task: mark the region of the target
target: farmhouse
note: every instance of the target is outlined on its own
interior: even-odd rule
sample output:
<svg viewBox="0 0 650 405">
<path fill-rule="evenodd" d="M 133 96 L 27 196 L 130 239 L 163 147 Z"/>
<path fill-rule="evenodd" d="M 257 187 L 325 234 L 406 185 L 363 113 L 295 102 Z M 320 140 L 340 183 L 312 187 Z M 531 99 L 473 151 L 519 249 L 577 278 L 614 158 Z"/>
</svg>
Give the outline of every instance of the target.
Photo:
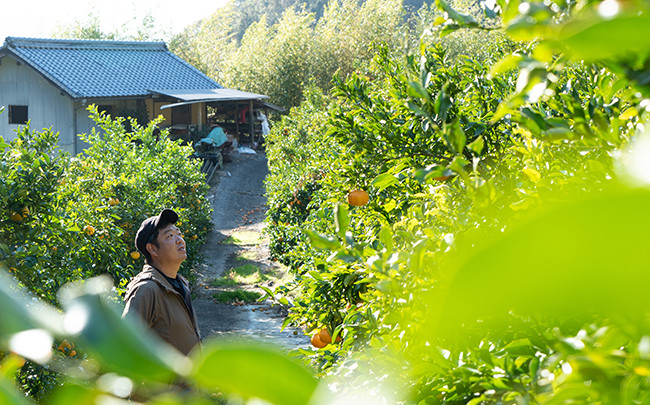
<svg viewBox="0 0 650 405">
<path fill-rule="evenodd" d="M 59 147 L 72 153 L 79 153 L 86 147 L 76 135 L 90 132 L 95 123 L 89 119 L 87 108 L 91 103 L 97 105 L 98 109 L 114 116 L 135 117 L 142 125 L 161 115 L 165 118 L 160 126 L 169 128 L 176 137 L 190 136 L 215 123 L 208 120 L 208 106 L 217 108 L 225 126 L 238 137 L 242 132 L 255 135 L 256 111 L 274 107 L 264 101 L 267 96 L 225 88 L 171 52 L 163 42 L 146 42 L 23 38 L 7 37 L 0 51 L 0 106 L 6 109 L 0 116 L 0 134 L 6 141 L 15 138 L 15 129 L 29 121 L 32 129 L 50 128 L 59 133 Z"/>
</svg>

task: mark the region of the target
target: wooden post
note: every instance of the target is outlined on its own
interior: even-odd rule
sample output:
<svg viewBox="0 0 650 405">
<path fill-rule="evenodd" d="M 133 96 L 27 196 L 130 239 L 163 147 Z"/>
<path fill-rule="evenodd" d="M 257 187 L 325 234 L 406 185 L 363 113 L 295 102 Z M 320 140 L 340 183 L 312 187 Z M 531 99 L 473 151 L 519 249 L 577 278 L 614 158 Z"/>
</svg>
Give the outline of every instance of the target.
<svg viewBox="0 0 650 405">
<path fill-rule="evenodd" d="M 239 145 L 240 144 L 239 131 L 239 104 L 237 103 L 235 103 L 235 112 L 236 110 L 235 117 L 235 122 L 236 134 L 235 136 L 237 140 L 237 144 Z"/>
<path fill-rule="evenodd" d="M 249 100 L 249 108 L 250 124 L 251 144 L 252 149 L 256 149 L 254 146 L 255 139 L 254 126 L 254 117 L 253 104 L 253 100 Z"/>
</svg>

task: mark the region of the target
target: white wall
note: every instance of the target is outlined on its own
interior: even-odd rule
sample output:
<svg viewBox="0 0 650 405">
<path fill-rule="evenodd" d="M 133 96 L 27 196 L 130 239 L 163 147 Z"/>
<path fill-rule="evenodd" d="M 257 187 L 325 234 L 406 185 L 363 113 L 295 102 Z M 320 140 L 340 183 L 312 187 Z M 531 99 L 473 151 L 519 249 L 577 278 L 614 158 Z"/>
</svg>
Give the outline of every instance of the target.
<svg viewBox="0 0 650 405">
<path fill-rule="evenodd" d="M 59 132 L 59 147 L 74 154 L 76 138 L 74 127 L 73 100 L 67 95 L 61 93 L 61 91 L 28 66 L 19 62 L 10 56 L 0 59 L 0 106 L 5 106 L 5 110 L 0 116 L 0 135 L 6 140 L 11 140 L 16 138 L 15 130 L 19 128 L 19 125 L 9 124 L 8 105 L 27 105 L 31 129 L 38 130 L 51 127 L 55 132 Z M 85 113 L 82 108 L 80 112 Z"/>
</svg>

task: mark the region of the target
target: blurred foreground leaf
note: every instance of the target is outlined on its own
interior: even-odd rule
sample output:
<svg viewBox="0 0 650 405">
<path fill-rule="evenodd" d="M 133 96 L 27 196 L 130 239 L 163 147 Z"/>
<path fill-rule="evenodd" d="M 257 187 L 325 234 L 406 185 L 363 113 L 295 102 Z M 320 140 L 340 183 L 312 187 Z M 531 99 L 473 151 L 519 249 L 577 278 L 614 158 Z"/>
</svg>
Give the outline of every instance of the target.
<svg viewBox="0 0 650 405">
<path fill-rule="evenodd" d="M 30 300 L 25 291 L 19 288 L 14 281 L 3 273 L 0 273 L 0 307 L 3 309 L 0 312 L 0 340 L 4 340 L 10 335 L 27 330 L 34 329 L 45 329 L 55 334 L 61 333 L 62 329 L 61 314 L 56 310 L 43 302 L 32 299 Z"/>
<path fill-rule="evenodd" d="M 438 333 L 445 336 L 463 335 L 465 327 L 491 328 L 507 319 L 509 313 L 533 317 L 541 316 L 563 319 L 579 319 L 595 315 L 624 320 L 628 324 L 639 325 L 649 309 L 646 298 L 650 277 L 650 218 L 647 211 L 650 204 L 650 190 L 637 190 L 600 195 L 587 199 L 577 200 L 549 210 L 508 232 L 493 243 L 476 240 L 471 242 L 477 246 L 485 246 L 459 265 L 458 270 L 442 303 L 432 296 L 430 303 L 435 307 L 442 304 Z"/>
<path fill-rule="evenodd" d="M 631 55 L 647 55 L 650 50 L 650 42 L 647 38 L 650 34 L 650 16 L 643 14 L 622 14 L 609 18 L 601 18 L 579 19 L 566 24 L 559 32 L 558 39 L 570 52 L 574 58 L 590 61 L 605 60 L 617 57 L 625 57 Z"/>
<path fill-rule="evenodd" d="M 192 377 L 200 386 L 212 390 L 218 390 L 239 395 L 245 398 L 258 398 L 274 404 L 291 405 L 303 405 L 309 403 L 317 387 L 317 380 L 307 369 L 275 350 L 253 343 L 225 343 L 214 341 L 204 347 L 202 355 L 195 360 L 195 367 Z"/>
<path fill-rule="evenodd" d="M 176 376 L 185 374 L 190 368 L 190 360 L 165 343 L 133 318 L 121 319 L 121 309 L 104 296 L 110 288 L 110 281 L 97 278 L 88 281 L 84 284 L 68 285 L 62 296 L 66 296 L 64 304 L 66 308 L 65 326 L 68 333 L 76 339 L 101 362 L 104 369 L 139 381 L 143 380 L 165 382 L 171 382 Z"/>
<path fill-rule="evenodd" d="M 21 394 L 15 386 L 7 379 L 0 377 L 0 404 L 7 405 L 20 405 L 33 404 L 33 402 L 26 398 Z"/>
</svg>

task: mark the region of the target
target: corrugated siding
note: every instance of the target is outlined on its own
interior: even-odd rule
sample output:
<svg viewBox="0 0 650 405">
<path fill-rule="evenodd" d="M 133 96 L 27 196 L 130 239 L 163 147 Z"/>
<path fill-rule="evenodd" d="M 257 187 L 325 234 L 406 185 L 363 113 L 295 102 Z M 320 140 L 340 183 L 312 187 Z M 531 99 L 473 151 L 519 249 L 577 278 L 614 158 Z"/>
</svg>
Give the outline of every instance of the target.
<svg viewBox="0 0 650 405">
<path fill-rule="evenodd" d="M 61 148 L 70 152 L 74 152 L 74 144 L 73 101 L 69 96 L 64 95 L 31 68 L 23 63 L 19 65 L 15 59 L 8 56 L 0 60 L 0 105 L 4 105 L 6 109 L 4 113 L 0 114 L 0 135 L 7 140 L 16 139 L 15 131 L 20 125 L 9 124 L 8 105 L 28 105 L 28 116 L 31 128 L 38 130 L 52 126 L 54 131 L 60 132 L 59 144 Z"/>
</svg>

